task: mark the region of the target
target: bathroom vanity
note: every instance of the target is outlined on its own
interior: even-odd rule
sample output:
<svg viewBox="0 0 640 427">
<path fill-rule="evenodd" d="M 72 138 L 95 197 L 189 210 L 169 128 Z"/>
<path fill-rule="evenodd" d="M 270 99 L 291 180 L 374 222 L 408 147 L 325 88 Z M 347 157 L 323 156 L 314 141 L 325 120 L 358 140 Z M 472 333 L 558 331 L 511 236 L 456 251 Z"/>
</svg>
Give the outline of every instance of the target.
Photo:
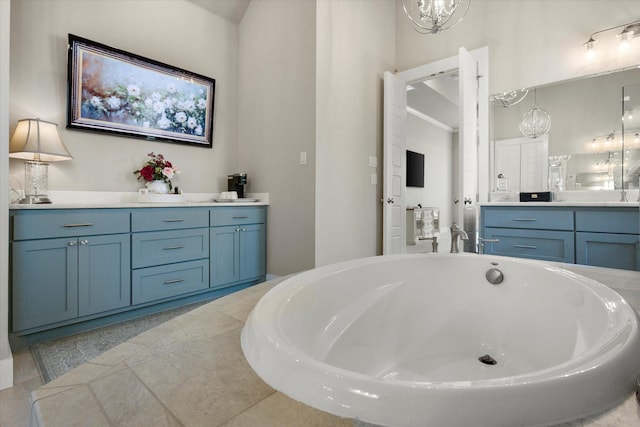
<svg viewBox="0 0 640 427">
<path fill-rule="evenodd" d="M 224 205 L 214 203 L 134 204 L 113 207 L 60 208 L 55 205 L 33 207 L 21 206 L 10 210 L 11 272 L 11 331 L 17 336 L 50 331 L 48 337 L 64 331 L 64 327 L 80 331 L 82 323 L 93 322 L 94 326 L 121 318 L 129 318 L 225 294 L 264 281 L 266 273 L 266 223 L 267 207 L 264 203 Z"/>
<path fill-rule="evenodd" d="M 591 203 L 574 204 L 566 203 L 493 203 L 482 205 L 480 209 L 481 236 L 484 254 L 501 255 L 630 270 L 640 271 L 640 211 L 637 204 L 625 203 L 589 204 Z"/>
</svg>

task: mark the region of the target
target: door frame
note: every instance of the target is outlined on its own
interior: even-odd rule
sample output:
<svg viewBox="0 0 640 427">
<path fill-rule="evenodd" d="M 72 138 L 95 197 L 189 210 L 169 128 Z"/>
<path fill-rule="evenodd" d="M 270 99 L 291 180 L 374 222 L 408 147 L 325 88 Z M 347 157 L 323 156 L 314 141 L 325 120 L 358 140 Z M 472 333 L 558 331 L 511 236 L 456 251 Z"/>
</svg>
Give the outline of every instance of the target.
<svg viewBox="0 0 640 427">
<path fill-rule="evenodd" d="M 477 63 L 478 89 L 477 123 L 478 169 L 477 192 L 474 203 L 480 203 L 487 202 L 490 188 L 489 171 L 489 108 L 488 65 L 489 57 L 487 46 L 468 52 Z M 395 73 L 395 77 L 404 81 L 405 85 L 412 82 L 426 79 L 459 68 L 459 55 Z M 383 216 L 389 216 L 387 205 L 388 193 L 389 189 L 385 188 L 383 192 Z M 383 220 L 383 242 L 387 240 L 386 220 Z M 387 169 L 385 165 L 383 181 L 386 183 L 389 178 Z M 383 254 L 389 254 L 387 245 L 383 244 Z M 387 97 L 385 97 L 384 104 L 385 112 L 389 107 L 387 103 Z M 385 138 L 383 152 L 387 151 L 386 144 L 388 139 Z M 385 130 L 385 136 L 393 133 L 391 131 Z M 476 208 L 475 218 L 478 222 L 478 213 Z M 406 108 L 406 91 L 404 97 L 404 103 Z M 388 159 L 384 159 L 384 164 L 388 163 Z M 404 199 L 400 202 L 404 205 Z M 441 227 L 449 225 L 441 224 Z M 402 246 L 402 251 L 406 250 Z M 403 174 L 407 172 L 403 170 Z"/>
</svg>

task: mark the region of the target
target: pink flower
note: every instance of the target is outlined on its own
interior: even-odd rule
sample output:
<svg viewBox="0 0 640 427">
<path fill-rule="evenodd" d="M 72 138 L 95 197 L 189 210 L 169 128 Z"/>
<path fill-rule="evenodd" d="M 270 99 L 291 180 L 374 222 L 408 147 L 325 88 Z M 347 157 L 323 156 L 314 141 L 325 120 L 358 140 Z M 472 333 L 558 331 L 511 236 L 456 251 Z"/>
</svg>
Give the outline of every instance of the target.
<svg viewBox="0 0 640 427">
<path fill-rule="evenodd" d="M 174 175 L 174 171 L 173 169 L 169 167 L 165 167 L 162 171 L 163 175 L 168 179 L 171 179 Z"/>
</svg>

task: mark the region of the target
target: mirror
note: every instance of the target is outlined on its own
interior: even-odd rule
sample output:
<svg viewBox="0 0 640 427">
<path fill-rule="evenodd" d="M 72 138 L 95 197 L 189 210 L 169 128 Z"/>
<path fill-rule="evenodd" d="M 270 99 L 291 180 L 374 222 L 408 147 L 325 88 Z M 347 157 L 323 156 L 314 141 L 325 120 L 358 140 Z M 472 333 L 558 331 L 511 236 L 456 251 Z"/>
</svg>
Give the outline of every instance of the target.
<svg viewBox="0 0 640 427">
<path fill-rule="evenodd" d="M 531 191 L 618 190 L 638 188 L 638 173 L 640 158 L 640 68 L 632 68 L 528 89 L 527 95 L 519 102 L 506 106 L 498 100 L 501 94 L 492 97 L 491 156 L 491 192 L 497 192 L 499 183 L 502 191 Z M 519 127 L 522 116 L 533 108 L 534 103 L 549 114 L 552 126 L 544 137 L 548 138 L 548 151 L 525 149 L 525 143 L 529 148 L 534 140 L 522 136 Z M 539 167 L 519 168 L 514 166 L 519 160 L 522 165 L 543 164 L 543 171 Z M 501 168 L 507 163 L 513 166 L 509 171 L 510 176 L 497 168 Z M 504 190 L 504 181 L 497 178 L 502 173 L 508 183 L 515 183 Z M 536 182 L 534 188 L 519 186 L 519 182 Z M 514 147 L 518 142 L 522 143 L 519 156 Z M 532 152 L 540 153 L 533 157 Z"/>
</svg>

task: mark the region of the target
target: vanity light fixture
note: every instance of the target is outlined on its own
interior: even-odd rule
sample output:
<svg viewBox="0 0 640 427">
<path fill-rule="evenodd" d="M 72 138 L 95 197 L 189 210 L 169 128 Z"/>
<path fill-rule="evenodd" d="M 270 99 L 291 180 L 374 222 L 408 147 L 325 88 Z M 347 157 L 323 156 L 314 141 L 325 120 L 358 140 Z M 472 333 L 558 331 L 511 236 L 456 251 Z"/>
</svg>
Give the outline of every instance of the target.
<svg viewBox="0 0 640 427">
<path fill-rule="evenodd" d="M 549 132 L 551 124 L 551 120 L 549 114 L 544 110 L 540 108 L 537 104 L 536 90 L 534 88 L 534 103 L 532 109 L 523 115 L 520 122 L 519 129 L 524 136 L 531 138 L 536 138 Z"/>
<path fill-rule="evenodd" d="M 48 186 L 48 162 L 60 161 L 72 159 L 71 155 L 62 141 L 57 124 L 36 118 L 19 120 L 9 146 L 9 157 L 26 160 L 25 165 L 25 197 L 19 201 L 23 204 L 39 204 L 52 203 L 47 196 Z"/>
<path fill-rule="evenodd" d="M 528 89 L 519 89 L 498 93 L 490 96 L 490 101 L 492 105 L 508 108 L 519 103 L 520 102 L 525 99 L 528 93 Z"/>
<path fill-rule="evenodd" d="M 640 36 L 640 20 L 636 20 L 631 22 L 602 30 L 592 33 L 587 41 L 583 44 L 585 47 L 587 56 L 590 60 L 595 54 L 595 44 L 599 41 L 593 36 L 616 29 L 622 28 L 622 31 L 617 36 L 623 47 L 629 40 Z"/>
<path fill-rule="evenodd" d="M 464 17 L 468 12 L 471 0 L 402 0 L 402 4 L 404 12 L 410 21 L 414 29 L 421 34 L 437 34 L 444 30 L 451 28 L 461 22 Z M 455 16 L 458 18 L 455 22 L 450 23 Z"/>
</svg>

